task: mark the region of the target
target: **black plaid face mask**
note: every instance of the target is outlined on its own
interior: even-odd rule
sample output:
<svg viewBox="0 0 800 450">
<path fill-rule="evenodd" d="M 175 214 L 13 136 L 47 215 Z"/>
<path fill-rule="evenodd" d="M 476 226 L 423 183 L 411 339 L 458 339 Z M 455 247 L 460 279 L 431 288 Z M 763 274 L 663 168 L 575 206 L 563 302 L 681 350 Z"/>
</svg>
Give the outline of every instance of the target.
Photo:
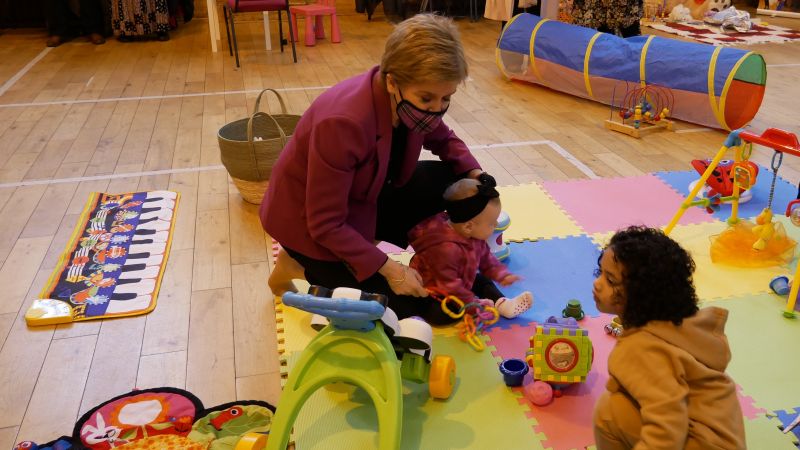
<svg viewBox="0 0 800 450">
<path fill-rule="evenodd" d="M 447 111 L 447 107 L 437 112 L 421 110 L 407 100 L 403 98 L 402 92 L 398 89 L 401 99 L 397 104 L 396 111 L 399 118 L 409 130 L 416 133 L 425 134 L 429 133 L 437 128 L 440 124 L 444 115 Z"/>
</svg>

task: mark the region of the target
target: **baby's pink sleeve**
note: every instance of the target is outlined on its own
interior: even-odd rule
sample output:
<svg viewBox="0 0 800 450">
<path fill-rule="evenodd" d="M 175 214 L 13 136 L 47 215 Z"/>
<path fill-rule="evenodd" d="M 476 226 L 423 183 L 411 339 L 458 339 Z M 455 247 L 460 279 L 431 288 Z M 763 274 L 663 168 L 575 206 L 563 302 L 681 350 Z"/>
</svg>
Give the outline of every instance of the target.
<svg viewBox="0 0 800 450">
<path fill-rule="evenodd" d="M 487 243 L 483 242 L 479 251 L 479 270 L 481 274 L 495 281 L 499 282 L 511 273 L 503 263 L 498 260 L 490 250 Z"/>
</svg>

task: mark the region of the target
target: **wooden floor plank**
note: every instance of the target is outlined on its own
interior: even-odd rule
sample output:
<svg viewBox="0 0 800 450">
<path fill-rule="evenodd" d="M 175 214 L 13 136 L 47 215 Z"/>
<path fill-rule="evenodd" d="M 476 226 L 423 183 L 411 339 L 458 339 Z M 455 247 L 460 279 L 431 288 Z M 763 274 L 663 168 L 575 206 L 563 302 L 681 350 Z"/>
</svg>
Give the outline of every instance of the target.
<svg viewBox="0 0 800 450">
<path fill-rule="evenodd" d="M 267 249 L 262 238 L 264 233 L 259 216 L 259 206 L 248 203 L 237 193 L 230 193 L 228 202 L 230 224 L 231 250 L 231 264 L 235 265 L 256 262 L 267 261 Z"/>
<path fill-rule="evenodd" d="M 0 448 L 10 449 L 14 447 L 17 442 L 16 438 L 18 431 L 18 427 L 9 427 L 0 429 Z"/>
<path fill-rule="evenodd" d="M 280 385 L 280 372 L 277 371 L 269 373 L 236 378 L 236 395 L 238 400 L 260 399 L 267 402 L 274 406 L 278 405 L 281 392 Z"/>
<path fill-rule="evenodd" d="M 52 340 L 54 326 L 40 327 L 33 329 L 28 329 L 21 315 L 18 315 L 0 353 L 0 376 L 5 380 L 15 380 L 14 383 L 3 383 L 0 387 L 0 409 L 6 412 L 0 419 L 0 428 L 20 425 L 26 409 L 23 405 L 28 405 L 44 360 Z M 53 391 L 59 394 L 54 396 L 58 398 L 69 395 L 69 391 L 77 391 L 81 393 L 83 389 L 65 389 L 61 387 L 53 387 Z M 63 433 L 68 433 L 69 427 L 52 428 Z M 41 436 L 32 435 L 32 439 L 45 439 Z M 31 415 L 32 420 L 40 420 L 42 418 Z M 72 379 L 79 375 L 85 377 L 85 371 L 81 375 L 73 374 Z"/>
<path fill-rule="evenodd" d="M 195 252 L 192 276 L 192 291 L 223 288 L 231 286 L 230 243 L 229 234 L 229 223 L 226 209 L 197 212 L 195 243 Z"/>
<path fill-rule="evenodd" d="M 151 355 L 170 352 L 182 351 L 188 349 L 188 337 L 190 310 L 191 287 L 193 260 L 193 249 L 173 249 L 170 254 L 157 301 L 157 307 L 153 312 L 147 315 L 147 321 L 141 351 L 142 355 Z"/>
<path fill-rule="evenodd" d="M 278 371 L 278 359 L 264 354 L 263 348 L 277 348 L 276 333 L 276 327 L 274 323 L 274 304 L 272 296 L 265 287 L 268 274 L 268 267 L 266 262 L 234 265 L 232 272 L 232 285 L 234 338 L 236 357 L 236 378 Z M 267 326 L 263 324 L 272 324 Z"/>
<path fill-rule="evenodd" d="M 139 363 L 139 369 L 136 381 L 136 388 L 143 389 L 162 387 L 170 387 L 185 388 L 186 384 L 186 378 L 187 350 L 147 355 L 141 356 Z"/>
<path fill-rule="evenodd" d="M 29 436 L 37 441 L 47 442 L 64 434 L 61 430 L 67 430 L 73 427 L 78 415 L 83 391 L 93 352 L 89 351 L 95 348 L 96 336 L 84 336 L 69 339 L 55 340 L 51 344 L 22 423 L 18 434 L 25 439 Z M 65 380 L 69 380 L 70 388 L 64 390 Z M 52 392 L 59 392 L 59 396 L 53 396 Z"/>
<path fill-rule="evenodd" d="M 19 238 L 26 238 L 48 236 L 52 237 L 57 231 L 62 218 L 63 218 L 78 186 L 78 183 L 63 183 L 61 184 L 51 185 L 47 186 L 44 193 L 25 226 L 20 234 Z"/>
<path fill-rule="evenodd" d="M 136 387 L 137 376 L 146 318 L 141 316 L 104 320 L 96 340 L 86 385 L 80 405 L 80 414 L 84 413 L 90 409 L 106 400 L 130 391 Z"/>
<path fill-rule="evenodd" d="M 0 271 L 0 282 L 4 288 L 4 292 L 0 299 L 0 314 L 17 313 L 28 300 L 26 296 L 29 291 L 52 239 L 52 235 L 43 237 L 21 238 L 16 241 Z"/>
<path fill-rule="evenodd" d="M 232 299 L 230 289 L 212 289 L 192 293 L 188 351 L 186 375 L 186 388 L 199 397 L 205 404 L 214 405 L 236 400 L 232 311 Z"/>
</svg>

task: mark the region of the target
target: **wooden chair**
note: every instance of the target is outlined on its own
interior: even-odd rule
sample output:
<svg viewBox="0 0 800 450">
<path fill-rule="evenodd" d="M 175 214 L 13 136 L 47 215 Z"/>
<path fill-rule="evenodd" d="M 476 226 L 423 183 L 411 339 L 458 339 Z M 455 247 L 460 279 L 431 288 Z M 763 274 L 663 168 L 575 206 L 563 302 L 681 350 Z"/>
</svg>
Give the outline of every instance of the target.
<svg viewBox="0 0 800 450">
<path fill-rule="evenodd" d="M 287 40 L 283 37 L 283 33 L 281 15 L 281 11 L 286 11 L 289 28 L 289 35 L 293 37 L 293 24 L 288 0 L 228 0 L 223 6 L 229 50 L 232 57 L 235 53 L 236 67 L 240 67 L 239 55 L 234 23 L 234 13 L 245 12 L 254 12 L 277 11 L 278 15 L 279 32 L 280 48 L 282 53 Z M 293 62 L 297 62 L 296 50 L 294 40 L 290 43 L 292 44 Z M 230 46 L 232 41 L 233 47 Z"/>
</svg>

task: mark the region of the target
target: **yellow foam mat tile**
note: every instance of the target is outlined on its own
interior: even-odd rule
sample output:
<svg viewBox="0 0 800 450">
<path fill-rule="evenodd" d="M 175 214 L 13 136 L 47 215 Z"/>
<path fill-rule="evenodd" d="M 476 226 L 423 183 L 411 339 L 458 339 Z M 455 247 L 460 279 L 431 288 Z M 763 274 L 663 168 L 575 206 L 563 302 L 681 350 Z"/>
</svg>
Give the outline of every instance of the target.
<svg viewBox="0 0 800 450">
<path fill-rule="evenodd" d="M 677 225 L 669 235 L 681 244 L 692 256 L 696 265 L 696 270 L 694 278 L 698 296 L 701 300 L 706 300 L 769 292 L 769 281 L 775 276 L 794 272 L 794 262 L 789 266 L 777 266 L 765 268 L 740 268 L 719 264 L 712 263 L 710 256 L 711 237 L 720 233 L 727 228 L 727 224 L 718 221 L 709 223 L 685 225 Z M 599 233 L 590 236 L 592 240 L 602 248 L 608 241 L 613 233 Z"/>
<path fill-rule="evenodd" d="M 800 320 L 784 318 L 782 314 L 785 307 L 785 297 L 772 294 L 757 294 L 705 302 L 701 306 L 717 306 L 728 310 L 729 314 L 725 329 L 732 356 L 727 372 L 742 389 L 743 393 L 753 399 L 754 406 L 772 411 L 783 410 L 797 406 L 798 401 L 796 395 L 797 377 L 800 372 L 800 359 L 793 356 L 793 347 L 800 333 Z M 767 449 L 771 447 L 750 447 Z"/>
<path fill-rule="evenodd" d="M 793 442 L 794 434 L 783 434 L 777 427 L 782 424 L 777 418 L 761 415 L 756 418 L 751 420 L 745 418 L 745 432 L 747 444 L 747 448 L 752 449 L 787 450 L 797 450 L 797 446 Z"/>
<path fill-rule="evenodd" d="M 505 241 L 517 241 L 543 239 L 576 235 L 583 233 L 582 229 L 550 198 L 541 186 L 535 183 L 522 185 L 498 187 L 504 211 L 508 213 L 511 221 L 509 228 L 502 234 Z"/>
</svg>

